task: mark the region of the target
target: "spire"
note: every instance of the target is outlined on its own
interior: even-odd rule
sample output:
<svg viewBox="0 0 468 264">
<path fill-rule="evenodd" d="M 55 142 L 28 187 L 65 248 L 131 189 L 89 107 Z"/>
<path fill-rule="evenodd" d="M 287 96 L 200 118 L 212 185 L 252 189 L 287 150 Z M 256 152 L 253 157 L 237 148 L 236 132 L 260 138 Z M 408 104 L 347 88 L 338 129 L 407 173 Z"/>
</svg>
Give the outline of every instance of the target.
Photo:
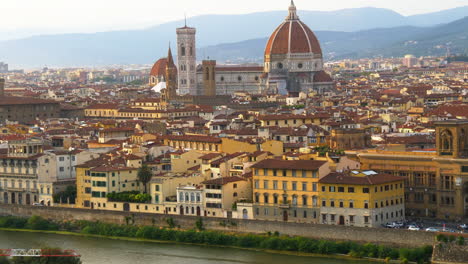
<svg viewBox="0 0 468 264">
<path fill-rule="evenodd" d="M 174 63 L 172 54 L 170 44 L 169 42 L 168 54 L 167 59 L 167 64 L 168 68 L 170 66 L 174 66 Z"/>
<path fill-rule="evenodd" d="M 289 13 L 286 19 L 287 20 L 297 20 L 300 18 L 297 16 L 296 7 L 294 3 L 294 0 L 291 0 L 291 3 L 289 7 Z"/>
<path fill-rule="evenodd" d="M 186 13 L 184 13 L 185 27 L 187 27 L 187 18 Z"/>
</svg>

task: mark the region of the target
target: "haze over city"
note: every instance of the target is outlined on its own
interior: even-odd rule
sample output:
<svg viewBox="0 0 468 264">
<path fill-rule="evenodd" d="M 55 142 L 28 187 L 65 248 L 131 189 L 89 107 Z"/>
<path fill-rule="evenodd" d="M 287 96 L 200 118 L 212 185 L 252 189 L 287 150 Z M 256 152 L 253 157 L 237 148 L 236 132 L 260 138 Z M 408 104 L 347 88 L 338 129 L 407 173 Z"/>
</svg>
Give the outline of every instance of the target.
<svg viewBox="0 0 468 264">
<path fill-rule="evenodd" d="M 0 19 L 0 40 L 43 34 L 68 33 L 88 33 L 106 31 L 143 28 L 166 22 L 183 19 L 185 14 L 189 17 L 211 14 L 245 14 L 249 13 L 282 10 L 285 0 L 260 0 L 252 1 L 246 0 L 230 1 L 208 0 L 199 1 L 185 0 L 164 1 L 142 0 L 129 1 L 125 0 L 83 0 L 76 4 L 71 4 L 67 1 L 57 0 L 22 0 L 20 1 L 3 1 L 1 5 L 2 15 Z M 324 1 L 296 0 L 297 4 L 301 6 L 301 10 L 330 11 L 351 8 L 372 7 L 389 9 L 406 16 L 439 11 L 468 5 L 468 0 L 451 0 L 443 1 L 431 0 L 427 1 L 421 0 L 413 0 L 409 1 L 401 0 L 336 0 Z"/>
</svg>

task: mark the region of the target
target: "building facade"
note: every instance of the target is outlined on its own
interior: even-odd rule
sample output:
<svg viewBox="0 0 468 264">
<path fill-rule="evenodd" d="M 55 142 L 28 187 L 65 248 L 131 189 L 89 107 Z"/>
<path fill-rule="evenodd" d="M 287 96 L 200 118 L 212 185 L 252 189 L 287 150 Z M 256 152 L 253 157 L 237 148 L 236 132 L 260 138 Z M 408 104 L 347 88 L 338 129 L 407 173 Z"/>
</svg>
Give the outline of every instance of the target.
<svg viewBox="0 0 468 264">
<path fill-rule="evenodd" d="M 389 174 L 406 177 L 405 184 L 405 203 L 407 216 L 432 217 L 451 219 L 460 219 L 468 216 L 468 157 L 467 153 L 468 139 L 466 132 L 468 128 L 468 121 L 462 120 L 436 122 L 436 152 L 402 152 L 380 151 L 364 151 L 359 153 L 358 157 L 362 165 L 360 169 L 372 170 Z"/>
<path fill-rule="evenodd" d="M 268 159 L 259 162 L 252 166 L 253 174 L 253 207 L 255 219 L 284 221 L 317 223 L 320 212 L 318 180 L 330 172 L 327 161 L 299 160 L 282 160 Z"/>
<path fill-rule="evenodd" d="M 396 221 L 401 221 L 405 219 L 404 200 L 404 177 L 385 174 L 380 174 L 373 171 L 351 171 L 348 173 L 331 173 L 319 180 L 319 185 L 321 205 L 320 212 L 320 223 L 324 224 L 354 226 L 367 227 L 378 227 L 384 224 Z"/>
</svg>

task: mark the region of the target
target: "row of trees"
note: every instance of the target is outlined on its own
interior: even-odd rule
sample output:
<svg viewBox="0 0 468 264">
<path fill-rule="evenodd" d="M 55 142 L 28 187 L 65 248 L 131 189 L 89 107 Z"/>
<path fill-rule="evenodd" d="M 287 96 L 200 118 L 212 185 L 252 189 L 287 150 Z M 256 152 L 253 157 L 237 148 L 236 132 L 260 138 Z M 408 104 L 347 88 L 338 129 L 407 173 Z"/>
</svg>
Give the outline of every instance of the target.
<svg viewBox="0 0 468 264">
<path fill-rule="evenodd" d="M 343 242 L 331 241 L 301 237 L 282 236 L 277 232 L 262 235 L 254 234 L 238 234 L 209 231 L 204 230 L 203 223 L 201 220 L 197 221 L 193 230 L 178 230 L 171 228 L 162 228 L 154 226 L 136 226 L 132 224 L 122 225 L 110 224 L 98 222 L 78 221 L 58 223 L 54 223 L 37 216 L 34 216 L 28 219 L 24 219 L 13 217 L 0 217 L 0 227 L 29 228 L 39 230 L 65 230 L 87 234 L 120 237 L 132 237 L 167 241 L 171 241 L 222 246 L 233 246 L 237 247 L 276 250 L 310 253 L 327 254 L 343 254 L 355 257 L 365 257 L 385 259 L 398 259 L 404 262 L 411 261 L 419 263 L 428 263 L 432 255 L 432 246 L 428 246 L 415 248 L 398 248 L 372 244 L 372 243 L 363 244 L 347 241 Z M 175 222 L 171 227 L 176 226 Z"/>
</svg>

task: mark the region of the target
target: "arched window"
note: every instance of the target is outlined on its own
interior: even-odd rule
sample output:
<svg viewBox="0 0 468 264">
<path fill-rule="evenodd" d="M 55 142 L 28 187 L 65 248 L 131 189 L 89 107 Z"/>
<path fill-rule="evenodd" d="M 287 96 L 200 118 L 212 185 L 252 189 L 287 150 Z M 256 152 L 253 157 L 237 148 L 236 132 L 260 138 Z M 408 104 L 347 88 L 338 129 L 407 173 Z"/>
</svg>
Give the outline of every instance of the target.
<svg viewBox="0 0 468 264">
<path fill-rule="evenodd" d="M 182 45 L 180 50 L 181 56 L 185 56 L 186 55 L 186 51 L 184 46 Z"/>
<path fill-rule="evenodd" d="M 190 194 L 191 202 L 194 202 L 195 201 L 195 197 L 194 193 L 192 193 Z"/>
<path fill-rule="evenodd" d="M 269 198 L 268 193 L 265 193 L 264 196 L 264 202 L 265 204 L 269 203 Z"/>
<path fill-rule="evenodd" d="M 441 140 L 442 150 L 445 151 L 452 151 L 453 143 L 453 138 L 452 133 L 448 130 L 446 130 L 441 133 Z"/>
<path fill-rule="evenodd" d="M 184 197 L 183 192 L 180 192 L 179 195 L 179 200 L 180 202 L 184 201 Z"/>
<path fill-rule="evenodd" d="M 313 196 L 312 199 L 312 204 L 315 208 L 318 204 L 317 196 Z"/>
<path fill-rule="evenodd" d="M 308 200 L 306 195 L 303 195 L 302 198 L 302 203 L 305 207 L 307 204 L 307 200 Z"/>
</svg>

